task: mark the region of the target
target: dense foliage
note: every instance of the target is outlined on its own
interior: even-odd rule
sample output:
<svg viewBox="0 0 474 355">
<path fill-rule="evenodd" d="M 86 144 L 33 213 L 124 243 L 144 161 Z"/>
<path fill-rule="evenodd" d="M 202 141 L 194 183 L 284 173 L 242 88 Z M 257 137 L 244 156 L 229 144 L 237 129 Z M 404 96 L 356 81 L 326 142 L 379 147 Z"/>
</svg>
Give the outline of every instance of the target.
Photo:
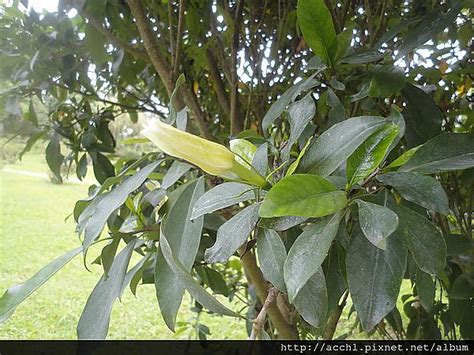
<svg viewBox="0 0 474 355">
<path fill-rule="evenodd" d="M 72 258 L 82 253 L 85 261 L 102 265 L 104 274 L 89 297 L 78 326 L 79 339 L 106 338 L 113 303 L 129 287 L 134 294 L 139 284 L 155 284 L 159 308 L 168 327 L 173 330 L 185 290 L 195 299 L 195 310 L 246 318 L 250 338 L 332 338 L 349 296 L 357 316 L 354 326 L 383 338 L 474 338 L 474 256 L 472 228 L 474 145 L 472 103 L 472 1 L 331 0 L 235 1 L 61 0 L 56 13 L 25 12 L 26 0 L 2 6 L 0 71 L 7 82 L 1 96 L 7 113 L 2 122 L 5 134 L 29 134 L 25 152 L 38 140 L 47 138 L 46 161 L 59 181 L 67 167 L 83 179 L 91 163 L 98 184 L 90 187 L 89 196 L 78 202 L 73 212 L 83 244 L 55 260 L 25 283 L 8 289 L 0 301 L 0 320 L 6 320 L 18 305 Z M 117 139 L 109 125 L 125 113 L 135 123 L 141 114 L 150 117 L 144 137 L 133 137 L 118 144 L 134 144 L 138 153 L 116 156 Z M 39 122 L 34 103 L 39 101 L 49 109 L 49 121 Z M 89 246 L 99 243 L 105 245 L 99 255 L 89 256 Z M 412 285 L 409 294 L 399 294 L 403 279 Z M 206 337 L 206 326 L 198 323 L 200 337 Z M 133 254 L 141 255 L 137 264 L 129 265 Z M 150 150 L 149 139 L 159 147 Z M 404 308 L 396 308 L 400 297 Z M 401 311 L 409 320 L 403 324 Z"/>
</svg>

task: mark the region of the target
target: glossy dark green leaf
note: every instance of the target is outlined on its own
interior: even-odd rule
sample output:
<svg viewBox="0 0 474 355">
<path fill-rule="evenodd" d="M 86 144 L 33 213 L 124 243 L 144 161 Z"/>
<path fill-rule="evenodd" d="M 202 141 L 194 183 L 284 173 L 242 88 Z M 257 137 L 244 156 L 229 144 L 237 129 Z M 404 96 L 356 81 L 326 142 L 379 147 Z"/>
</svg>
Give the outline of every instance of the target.
<svg viewBox="0 0 474 355">
<path fill-rule="evenodd" d="M 369 52 L 364 52 L 351 54 L 345 57 L 341 60 L 341 62 L 349 64 L 363 64 L 372 62 L 377 61 L 383 58 L 385 53 L 381 53 L 377 51 L 371 51 Z"/>
<path fill-rule="evenodd" d="M 307 220 L 307 217 L 289 216 L 284 217 L 266 218 L 261 218 L 258 225 L 263 228 L 272 229 L 276 231 L 284 231 L 302 223 Z"/>
<path fill-rule="evenodd" d="M 150 164 L 140 170 L 133 175 L 128 177 L 120 184 L 114 188 L 109 192 L 98 195 L 81 213 L 78 220 L 78 230 L 80 234 L 84 233 L 84 239 L 83 246 L 85 252 L 90 245 L 100 234 L 111 214 L 124 203 L 130 193 L 138 188 L 161 162 L 159 161 Z"/>
<path fill-rule="evenodd" d="M 405 77 L 403 69 L 399 67 L 395 66 L 376 66 L 371 73 L 371 79 L 369 85 L 369 92 L 368 90 L 369 97 L 385 98 L 393 95 L 399 93 L 401 89 L 405 86 Z"/>
<path fill-rule="evenodd" d="M 385 250 L 386 248 L 386 240 L 397 228 L 399 223 L 397 214 L 388 208 L 383 206 L 357 199 L 354 201 L 358 204 L 359 219 L 359 223 L 363 233 L 372 244 L 378 248 Z"/>
<path fill-rule="evenodd" d="M 81 180 L 85 177 L 87 173 L 88 165 L 87 154 L 83 154 L 81 158 L 79 160 L 76 167 L 76 176 Z"/>
<path fill-rule="evenodd" d="M 297 170 L 301 172 L 305 172 L 324 176 L 328 176 L 338 168 L 357 148 L 362 143 L 373 133 L 388 122 L 382 118 L 374 116 L 360 116 L 348 119 L 331 127 L 311 143 L 306 153 L 301 160 Z"/>
<path fill-rule="evenodd" d="M 115 171 L 114 167 L 110 161 L 106 156 L 98 152 L 94 152 L 90 154 L 92 158 L 94 175 L 99 183 L 102 184 L 109 178 L 115 176 Z"/>
<path fill-rule="evenodd" d="M 261 229 L 257 238 L 257 250 L 259 265 L 266 280 L 268 281 L 281 291 L 286 293 L 286 288 L 284 280 L 284 274 L 283 269 L 287 253 L 285 247 L 281 238 L 276 231 L 269 229 Z"/>
<path fill-rule="evenodd" d="M 227 298 L 229 294 L 229 290 L 222 274 L 215 270 L 209 267 L 198 266 L 194 268 L 197 273 L 202 281 L 211 288 L 212 291 L 217 294 L 221 294 Z"/>
<path fill-rule="evenodd" d="M 109 272 L 109 277 L 102 276 L 98 283 L 90 295 L 78 323 L 77 330 L 78 339 L 82 340 L 91 339 L 105 339 L 107 335 L 110 321 L 110 317 L 113 305 L 115 301 L 119 296 L 123 287 L 125 277 L 132 253 L 139 239 L 134 239 L 127 244 L 117 256 L 113 262 Z"/>
<path fill-rule="evenodd" d="M 440 32 L 452 24 L 462 7 L 462 2 L 454 2 L 451 8 L 445 13 L 442 12 L 440 8 L 436 9 L 425 16 L 421 23 L 420 23 L 405 36 L 398 50 L 396 58 L 402 58 L 409 52 L 415 49 L 434 37 Z"/>
<path fill-rule="evenodd" d="M 402 94 L 407 104 L 407 108 L 403 113 L 407 126 L 405 135 L 409 148 L 424 143 L 428 140 L 440 134 L 443 115 L 431 96 L 422 89 L 412 84 L 407 84 L 402 91 Z"/>
<path fill-rule="evenodd" d="M 322 271 L 320 266 L 319 268 L 309 279 L 299 292 L 293 302 L 296 309 L 304 320 L 312 326 L 317 328 L 323 325 L 326 319 L 328 307 L 328 292 L 324 273 Z"/>
<path fill-rule="evenodd" d="M 426 208 L 430 210 L 436 211 L 445 215 L 449 213 L 449 207 L 447 195 L 438 180 L 431 177 L 407 172 L 391 172 L 386 174 L 377 176 L 377 180 L 383 184 L 391 186 L 405 199 Z"/>
<path fill-rule="evenodd" d="M 439 172 L 465 169 L 474 167 L 474 134 L 466 133 L 445 133 L 430 140 L 417 150 L 404 166 L 400 167 L 400 171 L 414 172 L 422 174 L 431 174 Z"/>
<path fill-rule="evenodd" d="M 336 243 L 334 242 L 322 267 L 325 275 L 327 288 L 328 300 L 328 315 L 338 306 L 341 297 L 347 288 L 345 277 L 345 265 L 338 260 L 340 259 L 344 260 L 345 258 L 343 249 Z M 339 229 L 344 228 L 345 230 L 345 223 L 341 222 Z M 335 240 L 337 240 L 338 236 L 337 234 Z"/>
<path fill-rule="evenodd" d="M 396 212 L 399 218 L 399 226 L 394 235 L 398 236 L 403 243 L 409 250 L 413 256 L 416 263 L 421 270 L 431 275 L 436 275 L 440 276 L 444 273 L 444 269 L 446 262 L 446 245 L 443 237 L 434 224 L 424 217 L 411 209 L 394 203 L 389 203 L 389 208 Z"/>
<path fill-rule="evenodd" d="M 424 309 L 428 312 L 430 312 L 432 308 L 434 303 L 435 291 L 435 283 L 430 275 L 418 269 L 416 273 L 416 289 L 421 303 Z"/>
<path fill-rule="evenodd" d="M 228 183 L 223 183 L 216 186 L 206 192 L 198 199 L 193 207 L 193 211 L 191 219 L 194 219 L 206 214 L 231 206 L 235 204 L 255 198 L 255 195 L 252 186 L 241 183 L 233 182 L 226 182 Z"/>
<path fill-rule="evenodd" d="M 332 65 L 334 62 L 337 49 L 337 41 L 336 34 L 332 20 L 331 14 L 326 6 L 324 0 L 299 0 L 297 6 L 297 20 L 306 42 L 316 55 L 322 58 L 325 63 Z"/>
<path fill-rule="evenodd" d="M 282 160 L 288 160 L 290 155 L 291 148 L 295 144 L 302 133 L 308 124 L 314 116 L 316 111 L 316 106 L 313 99 L 309 93 L 304 98 L 298 101 L 291 104 L 288 110 L 289 115 L 288 119 L 290 124 L 290 136 L 285 146 L 282 151 Z"/>
<path fill-rule="evenodd" d="M 343 208 L 347 205 L 347 200 L 345 192 L 337 190 L 327 179 L 314 175 L 295 174 L 284 178 L 274 185 L 265 197 L 259 212 L 260 217 L 300 216 L 305 217 L 322 217 L 333 213 Z"/>
<path fill-rule="evenodd" d="M 267 130 L 275 121 L 286 109 L 289 104 L 296 99 L 299 94 L 316 86 L 318 83 L 313 77 L 317 74 L 313 74 L 312 76 L 293 85 L 286 91 L 272 104 L 270 108 L 267 112 L 262 120 L 262 129 L 265 134 Z"/>
<path fill-rule="evenodd" d="M 167 214 L 162 224 L 162 230 L 168 238 L 170 248 L 175 256 L 181 263 L 187 272 L 191 270 L 199 247 L 203 225 L 203 216 L 191 221 L 192 208 L 194 204 L 204 192 L 204 184 L 203 177 L 180 187 L 175 193 L 176 198 L 169 209 Z M 175 326 L 176 318 L 184 293 L 184 287 L 179 281 L 179 277 L 172 270 L 161 254 L 158 254 L 155 269 L 155 285 L 159 306 L 164 320 L 168 327 L 173 331 Z"/>
<path fill-rule="evenodd" d="M 326 217 L 319 220 L 305 230 L 298 237 L 290 249 L 284 265 L 284 277 L 290 303 L 297 296 L 299 292 L 311 277 L 319 268 L 323 262 L 337 233 L 338 227 L 343 214 L 340 212 L 330 216 Z"/>
<path fill-rule="evenodd" d="M 240 316 L 226 307 L 208 293 L 195 281 L 177 257 L 174 255 L 167 238 L 165 234 L 162 232 L 160 242 L 160 248 L 165 259 L 172 271 L 177 276 L 178 280 L 199 303 L 213 312 L 224 315 L 236 317 Z"/>
<path fill-rule="evenodd" d="M 161 184 L 161 188 L 166 189 L 167 189 L 175 183 L 187 172 L 191 169 L 191 165 L 188 164 L 180 161 L 175 160 L 172 164 L 167 171 L 163 179 Z"/>
<path fill-rule="evenodd" d="M 62 182 L 61 171 L 61 167 L 63 163 L 64 157 L 61 153 L 60 140 L 60 136 L 56 131 L 52 137 L 46 148 L 46 160 L 49 167 L 51 171 L 54 175 L 58 181 Z"/>
<path fill-rule="evenodd" d="M 217 236 L 215 244 L 210 248 L 206 250 L 205 255 L 206 262 L 210 263 L 225 262 L 235 253 L 240 246 L 244 244 L 247 238 L 256 225 L 258 220 L 258 210 L 261 204 L 255 203 L 245 208 L 222 225 L 217 232 Z"/>
<path fill-rule="evenodd" d="M 347 160 L 346 171 L 348 185 L 351 186 L 361 182 L 377 169 L 387 155 L 388 150 L 392 143 L 399 133 L 399 126 L 391 124 L 385 126 L 381 129 L 373 134 L 356 149 Z"/>
<path fill-rule="evenodd" d="M 21 284 L 8 288 L 0 299 L 0 323 L 8 319 L 13 313 L 16 307 L 47 281 L 58 271 L 82 251 L 82 247 L 78 247 L 57 258 L 37 272 L 35 275 Z"/>
<path fill-rule="evenodd" d="M 372 245 L 358 230 L 353 237 L 347 253 L 346 266 L 350 294 L 359 318 L 365 331 L 370 331 L 395 307 L 401 284 L 406 267 L 407 251 L 395 234 L 387 238 L 386 250 L 382 250 Z"/>
</svg>

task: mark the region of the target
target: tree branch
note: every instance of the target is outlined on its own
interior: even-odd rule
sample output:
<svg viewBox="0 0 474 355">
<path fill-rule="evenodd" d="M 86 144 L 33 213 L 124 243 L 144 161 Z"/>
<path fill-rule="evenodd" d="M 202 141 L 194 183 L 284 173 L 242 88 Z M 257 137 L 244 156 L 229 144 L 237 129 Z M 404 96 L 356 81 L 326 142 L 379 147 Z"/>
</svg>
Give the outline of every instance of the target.
<svg viewBox="0 0 474 355">
<path fill-rule="evenodd" d="M 249 340 L 261 339 L 261 331 L 263 330 L 268 309 L 278 295 L 278 291 L 275 287 L 271 287 L 268 291 L 268 293 L 264 303 L 258 315 L 253 322 L 254 322 Z"/>
<path fill-rule="evenodd" d="M 173 80 L 176 80 L 178 76 L 178 73 L 181 62 L 181 45 L 184 29 L 184 11 L 185 9 L 184 4 L 184 0 L 179 0 L 179 9 L 178 26 L 176 38 L 176 42 L 174 59 L 173 70 L 173 75 L 172 73 Z"/>
<path fill-rule="evenodd" d="M 240 27 L 240 23 L 242 16 L 242 11 L 244 3 L 244 0 L 238 0 L 235 11 L 234 18 L 234 28 L 232 40 L 231 65 L 231 81 L 230 104 L 230 125 L 231 135 L 235 135 L 239 133 L 243 128 L 242 119 L 241 121 L 239 115 L 240 113 L 238 91 L 237 59 L 238 50 L 239 50 Z"/>
<path fill-rule="evenodd" d="M 230 107 L 224 83 L 220 75 L 217 62 L 212 52 L 208 49 L 206 52 L 206 56 L 208 67 L 209 72 L 212 82 L 214 90 L 217 96 L 218 102 L 224 113 L 228 117 L 230 117 Z"/>
<path fill-rule="evenodd" d="M 264 303 L 267 298 L 269 285 L 265 280 L 256 262 L 255 256 L 251 250 L 249 250 L 240 258 L 245 271 L 253 285 L 255 286 L 258 298 Z M 276 304 L 273 303 L 268 306 L 267 313 L 272 323 L 275 327 L 278 333 L 279 339 L 295 340 L 299 339 L 298 333 L 295 326 L 292 324 L 288 323 Z M 244 247 L 240 252 L 241 256 L 245 249 Z"/>
<path fill-rule="evenodd" d="M 175 65 L 174 64 L 174 57 L 175 47 L 174 43 L 173 24 L 173 10 L 172 1 L 170 0 L 168 2 L 168 12 L 169 32 L 170 47 L 171 61 L 171 66 Z"/>
</svg>

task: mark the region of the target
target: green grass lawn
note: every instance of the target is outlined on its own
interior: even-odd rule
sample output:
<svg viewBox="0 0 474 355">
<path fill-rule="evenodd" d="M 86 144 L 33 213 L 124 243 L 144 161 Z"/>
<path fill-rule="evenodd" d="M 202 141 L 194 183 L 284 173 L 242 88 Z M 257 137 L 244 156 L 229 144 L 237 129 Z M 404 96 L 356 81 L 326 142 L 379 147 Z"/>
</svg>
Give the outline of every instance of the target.
<svg viewBox="0 0 474 355">
<path fill-rule="evenodd" d="M 74 224 L 72 217 L 67 219 L 73 208 L 75 201 L 87 195 L 87 184 L 67 183 L 60 185 L 54 185 L 46 178 L 18 174 L 7 171 L 12 169 L 29 171 L 46 174 L 47 170 L 43 157 L 35 154 L 27 154 L 21 163 L 3 166 L 8 170 L 0 172 L 1 186 L 0 239 L 0 295 L 9 287 L 24 281 L 54 258 L 78 246 L 80 243 L 74 231 Z M 92 273 L 84 269 L 81 256 L 78 256 L 20 306 L 5 324 L 0 324 L 0 339 L 76 339 L 76 324 L 89 295 L 102 273 L 101 266 L 95 265 L 91 266 Z M 121 303 L 117 301 L 113 309 L 108 339 L 186 339 L 191 335 L 189 330 L 175 335 L 165 325 L 160 315 L 153 285 L 144 285 L 139 287 L 136 299 L 127 289 Z M 211 339 L 246 339 L 244 322 L 229 318 L 203 314 L 200 321 L 211 329 Z M 186 321 L 194 319 L 195 313 L 189 311 L 189 296 L 186 297 L 177 321 Z"/>
</svg>

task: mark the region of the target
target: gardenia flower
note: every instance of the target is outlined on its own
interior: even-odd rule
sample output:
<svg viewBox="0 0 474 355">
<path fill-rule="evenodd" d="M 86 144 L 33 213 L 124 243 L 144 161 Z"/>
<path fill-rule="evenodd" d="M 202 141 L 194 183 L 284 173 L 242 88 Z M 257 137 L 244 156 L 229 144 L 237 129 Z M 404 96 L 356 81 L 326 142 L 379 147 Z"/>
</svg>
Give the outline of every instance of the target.
<svg viewBox="0 0 474 355">
<path fill-rule="evenodd" d="M 219 176 L 230 178 L 239 178 L 244 180 L 249 183 L 259 186 L 265 185 L 265 179 L 257 173 L 244 166 L 235 160 L 235 155 L 228 149 L 224 146 L 178 129 L 157 119 L 149 120 L 147 125 L 141 134 L 147 138 L 161 150 L 167 154 L 187 161 L 197 166 L 209 174 Z"/>
</svg>

